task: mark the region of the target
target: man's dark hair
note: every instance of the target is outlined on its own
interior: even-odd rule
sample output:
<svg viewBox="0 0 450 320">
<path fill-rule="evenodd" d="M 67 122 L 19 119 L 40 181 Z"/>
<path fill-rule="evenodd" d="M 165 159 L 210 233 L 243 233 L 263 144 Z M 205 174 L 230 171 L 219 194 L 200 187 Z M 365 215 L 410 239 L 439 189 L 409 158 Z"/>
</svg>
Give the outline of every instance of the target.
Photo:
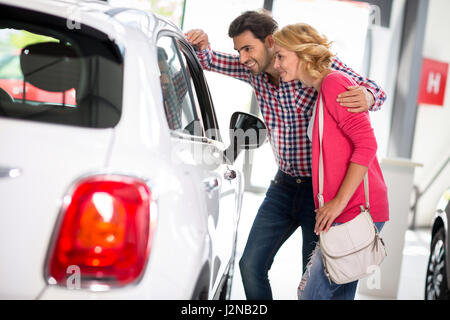
<svg viewBox="0 0 450 320">
<path fill-rule="evenodd" d="M 228 34 L 231 39 L 239 35 L 248 30 L 252 32 L 254 36 L 264 42 L 265 38 L 269 35 L 273 34 L 278 27 L 277 22 L 268 14 L 255 11 L 246 11 L 235 19 L 234 18 L 233 22 L 230 24 Z"/>
</svg>

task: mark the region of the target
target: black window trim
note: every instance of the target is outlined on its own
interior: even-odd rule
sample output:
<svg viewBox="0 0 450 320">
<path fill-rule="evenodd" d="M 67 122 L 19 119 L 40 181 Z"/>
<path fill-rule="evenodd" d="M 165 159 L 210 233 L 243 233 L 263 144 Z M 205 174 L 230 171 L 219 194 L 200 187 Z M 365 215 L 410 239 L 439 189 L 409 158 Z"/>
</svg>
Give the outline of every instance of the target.
<svg viewBox="0 0 450 320">
<path fill-rule="evenodd" d="M 196 104 L 197 99 L 194 98 L 194 92 L 186 70 L 190 66 L 186 66 L 184 62 L 183 55 L 183 54 L 176 45 L 176 41 L 177 40 L 172 37 L 171 38 L 172 42 L 176 49 L 176 54 L 179 60 L 182 70 L 183 77 L 186 83 L 188 89 L 188 93 L 191 101 L 195 106 L 196 116 L 200 118 L 201 123 L 202 129 L 202 136 L 206 136 L 205 130 L 205 126 L 203 117 L 200 106 Z M 192 75 L 190 71 L 189 69 L 189 73 L 192 78 Z"/>
</svg>

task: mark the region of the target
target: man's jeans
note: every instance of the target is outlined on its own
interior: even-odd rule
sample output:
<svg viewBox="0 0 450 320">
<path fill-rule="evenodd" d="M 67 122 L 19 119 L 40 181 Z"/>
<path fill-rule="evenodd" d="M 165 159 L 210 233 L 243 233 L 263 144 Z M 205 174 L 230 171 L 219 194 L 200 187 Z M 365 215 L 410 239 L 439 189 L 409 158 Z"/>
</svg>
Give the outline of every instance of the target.
<svg viewBox="0 0 450 320">
<path fill-rule="evenodd" d="M 314 233 L 315 220 L 314 203 L 311 178 L 296 178 L 282 172 L 278 171 L 267 192 L 264 200 L 259 209 L 250 232 L 244 252 L 239 264 L 244 287 L 247 299 L 272 300 L 272 293 L 268 277 L 268 272 L 273 262 L 274 257 L 281 246 L 293 233 L 300 225 L 302 229 L 303 241 L 302 255 L 303 259 L 303 272 L 319 238 Z M 293 280 L 297 275 L 292 275 Z"/>
<path fill-rule="evenodd" d="M 308 266 L 308 270 L 304 274 L 300 284 L 298 295 L 300 300 L 354 300 L 356 292 L 358 281 L 354 281 L 349 283 L 339 285 L 334 283 L 335 282 L 330 283 L 324 271 L 320 246 L 317 247 L 312 256 Z M 375 222 L 375 225 L 380 232 L 383 227 L 385 222 Z"/>
</svg>

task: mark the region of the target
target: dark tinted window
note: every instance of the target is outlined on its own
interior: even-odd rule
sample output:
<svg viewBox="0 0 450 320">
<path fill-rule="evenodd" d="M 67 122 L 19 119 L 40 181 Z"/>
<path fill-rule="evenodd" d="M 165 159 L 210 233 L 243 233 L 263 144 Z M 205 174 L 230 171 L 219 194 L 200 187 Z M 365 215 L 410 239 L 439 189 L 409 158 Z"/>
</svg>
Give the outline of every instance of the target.
<svg viewBox="0 0 450 320">
<path fill-rule="evenodd" d="M 122 102 L 123 65 L 120 57 L 110 49 L 115 45 L 83 33 L 83 28 L 75 32 L 64 27 L 58 28 L 54 19 L 53 23 L 46 25 L 24 21 L 0 20 L 0 116 L 11 118 L 95 128 L 106 128 L 115 126 L 121 117 Z"/>
</svg>

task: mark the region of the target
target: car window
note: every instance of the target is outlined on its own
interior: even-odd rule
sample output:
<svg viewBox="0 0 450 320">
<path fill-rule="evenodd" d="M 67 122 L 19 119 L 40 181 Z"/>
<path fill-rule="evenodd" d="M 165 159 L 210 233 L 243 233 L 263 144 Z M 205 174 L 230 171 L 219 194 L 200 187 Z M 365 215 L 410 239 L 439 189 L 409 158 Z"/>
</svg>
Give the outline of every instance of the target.
<svg viewBox="0 0 450 320">
<path fill-rule="evenodd" d="M 204 136 L 204 130 L 197 97 L 193 90 L 195 90 L 192 83 L 192 79 L 189 70 L 186 66 L 186 62 L 180 50 L 178 41 L 172 37 L 164 36 L 158 40 L 158 64 L 160 72 L 160 76 L 161 88 L 163 96 L 164 109 L 168 125 L 171 130 L 179 131 L 196 136 Z"/>
<path fill-rule="evenodd" d="M 214 140 L 222 141 L 220 134 L 212 101 L 206 80 L 203 73 L 203 70 L 192 48 L 186 43 L 181 43 L 181 47 L 183 55 L 183 60 L 188 67 L 191 77 L 191 83 L 195 97 L 200 107 L 201 114 L 205 130 L 205 134 L 207 138 Z"/>
<path fill-rule="evenodd" d="M 75 89 L 72 88 L 62 92 L 56 92 L 45 90 L 35 86 L 29 82 L 24 80 L 24 75 L 22 71 L 20 61 L 22 50 L 32 44 L 44 43 L 48 42 L 59 43 L 58 39 L 39 35 L 22 30 L 8 29 L 2 29 L 0 32 L 0 87 L 9 94 L 13 98 L 32 105 L 38 105 L 42 103 L 49 103 L 75 107 L 76 106 Z"/>
<path fill-rule="evenodd" d="M 65 19 L 53 18 L 61 22 L 61 28 L 44 26 L 17 20 L 1 20 L 0 25 L 0 117 L 78 126 L 84 127 L 103 128 L 112 127 L 117 124 L 121 116 L 123 72 L 122 60 L 104 42 L 85 34 L 70 32 L 65 27 Z"/>
</svg>

